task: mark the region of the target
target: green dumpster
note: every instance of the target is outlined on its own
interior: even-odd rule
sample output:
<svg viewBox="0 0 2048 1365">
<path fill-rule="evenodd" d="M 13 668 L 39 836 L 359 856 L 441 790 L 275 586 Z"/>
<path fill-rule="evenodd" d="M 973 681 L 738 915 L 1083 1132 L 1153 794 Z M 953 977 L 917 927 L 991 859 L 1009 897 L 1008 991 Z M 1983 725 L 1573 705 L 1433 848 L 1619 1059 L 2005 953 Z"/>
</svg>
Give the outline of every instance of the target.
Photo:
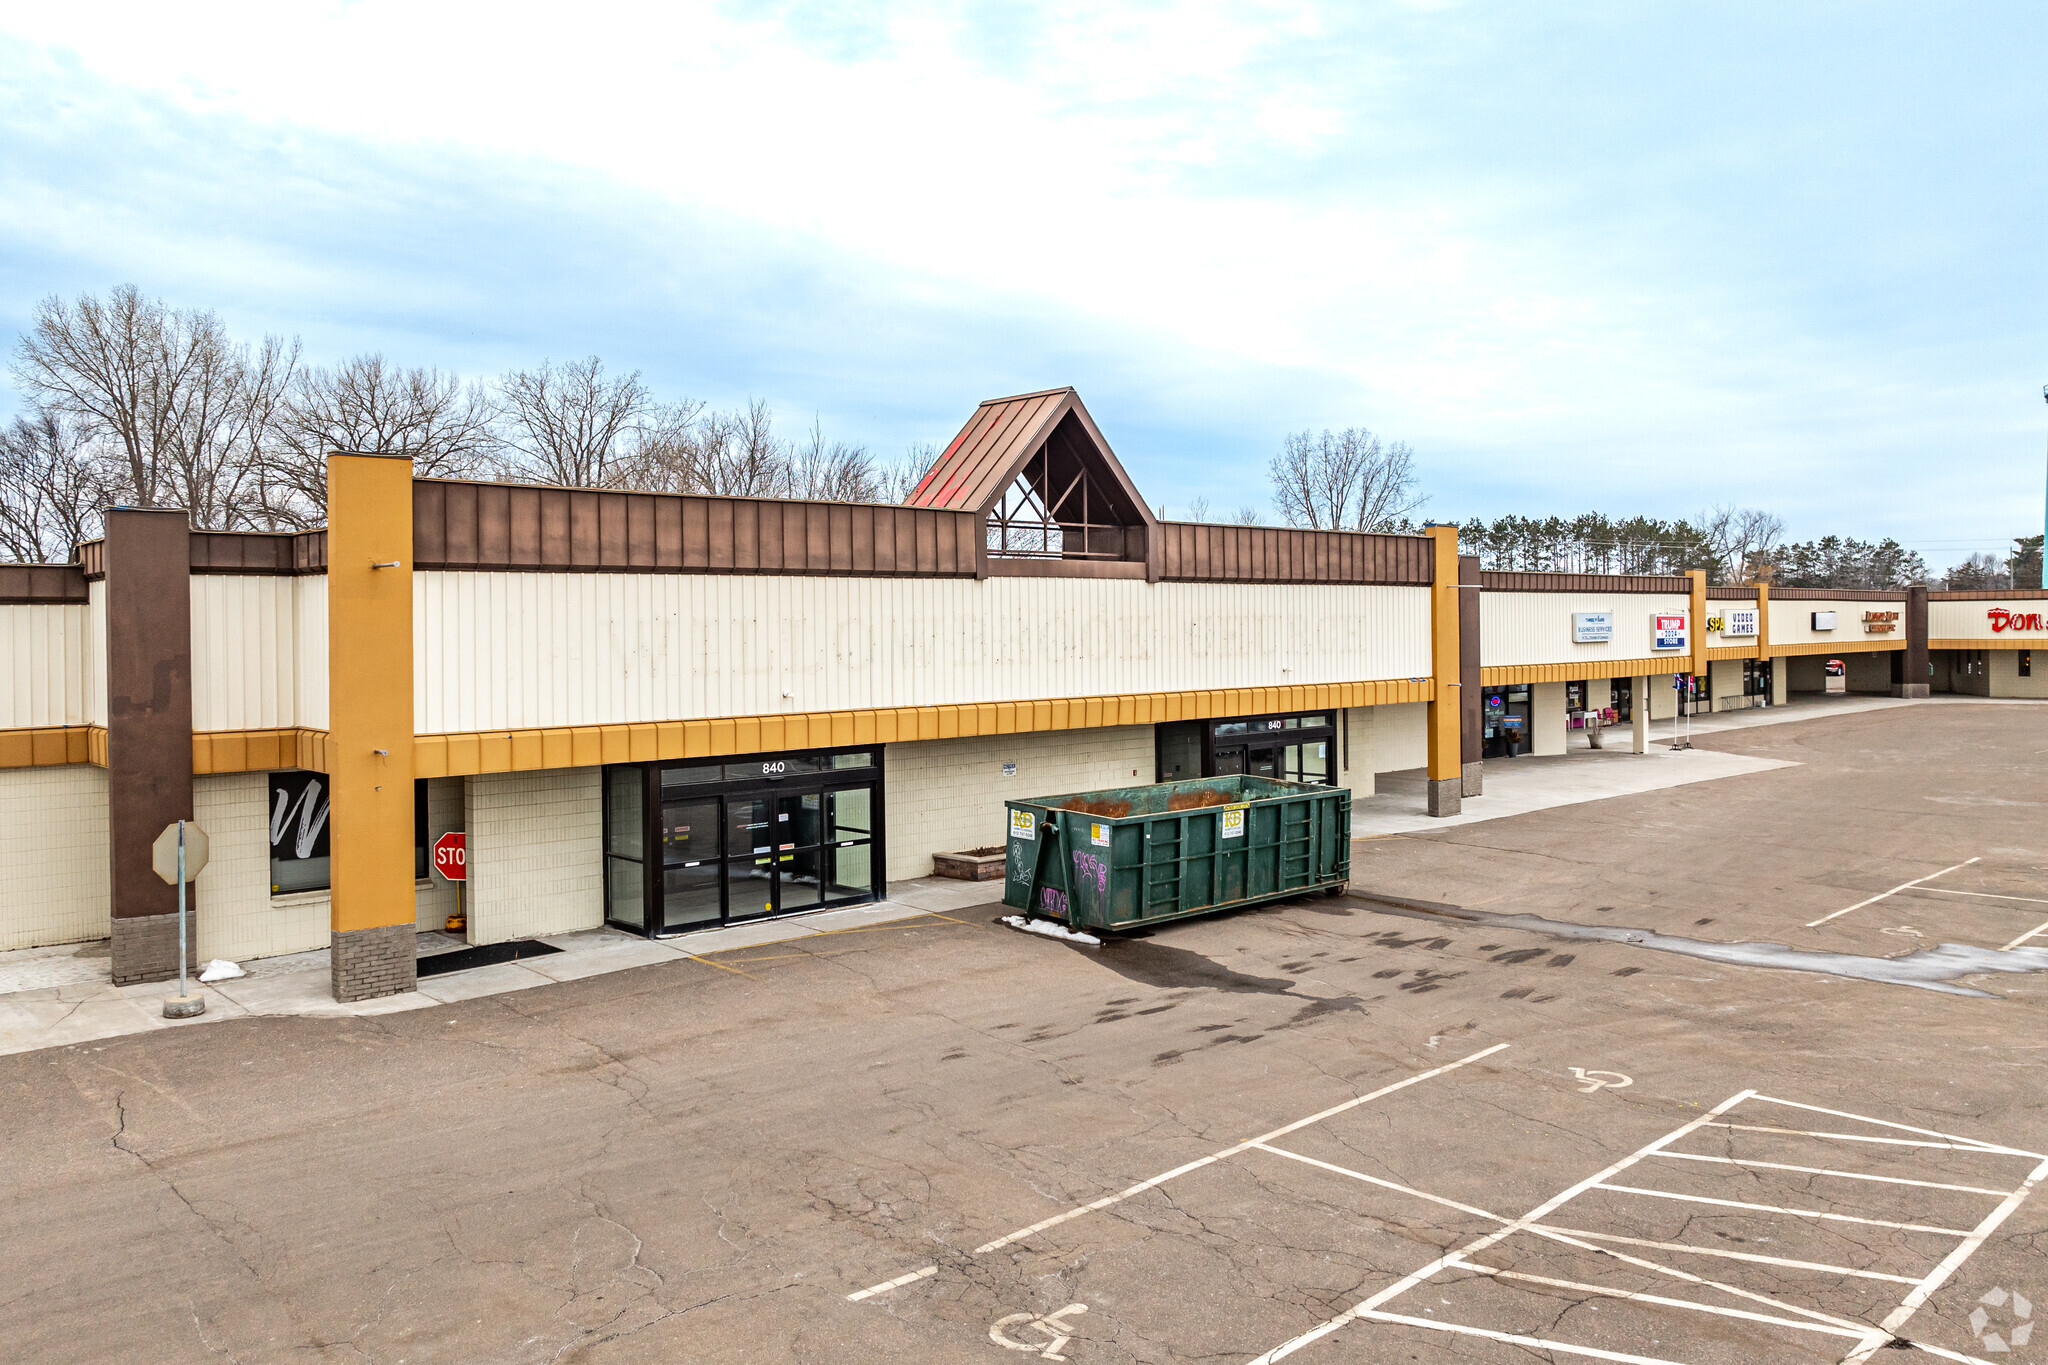
<svg viewBox="0 0 2048 1365">
<path fill-rule="evenodd" d="M 1337 893 L 1349 877 L 1350 790 L 1241 774 L 1006 802 L 1009 817 L 1004 904 L 1081 929 L 1127 929 L 1319 890 Z"/>
</svg>

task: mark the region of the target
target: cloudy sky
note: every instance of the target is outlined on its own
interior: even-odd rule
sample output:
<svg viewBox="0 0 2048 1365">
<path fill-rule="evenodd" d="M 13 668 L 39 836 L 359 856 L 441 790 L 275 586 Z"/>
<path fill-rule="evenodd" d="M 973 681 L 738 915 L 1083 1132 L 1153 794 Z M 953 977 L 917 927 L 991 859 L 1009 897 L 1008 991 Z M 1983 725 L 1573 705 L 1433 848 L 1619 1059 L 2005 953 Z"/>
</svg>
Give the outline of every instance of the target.
<svg viewBox="0 0 2048 1365">
<path fill-rule="evenodd" d="M 1715 502 L 1773 507 L 1795 534 L 1897 535 L 1942 564 L 2041 526 L 2048 423 L 2044 334 L 2048 11 L 2038 5 L 1254 4 L 457 4 L 445 0 L 68 2 L 0 8 L 0 342 L 11 345 L 38 298 L 133 282 L 175 304 L 214 306 L 239 334 L 296 333 L 317 362 L 366 350 L 477 375 L 588 352 L 718 406 L 762 396 L 787 420 L 895 454 L 914 441 L 946 441 L 980 398 L 1073 383 L 1153 503 L 1265 503 L 1263 464 L 1288 429 L 1363 424 L 1416 447 L 1435 518 L 1586 510 L 1678 516 Z"/>
</svg>

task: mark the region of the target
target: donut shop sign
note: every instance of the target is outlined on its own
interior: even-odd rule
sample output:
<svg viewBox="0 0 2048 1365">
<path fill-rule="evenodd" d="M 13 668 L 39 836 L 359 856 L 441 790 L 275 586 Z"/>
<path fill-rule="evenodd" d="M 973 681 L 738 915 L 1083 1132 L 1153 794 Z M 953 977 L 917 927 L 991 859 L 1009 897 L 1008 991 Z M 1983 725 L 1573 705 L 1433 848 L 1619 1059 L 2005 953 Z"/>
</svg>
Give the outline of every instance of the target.
<svg viewBox="0 0 2048 1365">
<path fill-rule="evenodd" d="M 2048 623 L 2044 623 L 2044 614 L 2037 612 L 2023 613 L 2011 611 L 2005 608 L 1997 607 L 1988 610 L 1987 614 L 1993 634 L 2008 632 L 2040 632 L 2048 629 Z"/>
</svg>

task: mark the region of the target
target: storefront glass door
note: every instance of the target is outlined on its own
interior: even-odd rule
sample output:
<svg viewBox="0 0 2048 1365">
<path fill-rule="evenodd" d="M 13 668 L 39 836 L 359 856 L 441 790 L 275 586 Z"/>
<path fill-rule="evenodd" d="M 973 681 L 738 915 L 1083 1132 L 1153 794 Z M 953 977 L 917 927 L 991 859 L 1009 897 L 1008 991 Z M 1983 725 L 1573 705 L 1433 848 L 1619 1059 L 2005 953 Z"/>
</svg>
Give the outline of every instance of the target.
<svg viewBox="0 0 2048 1365">
<path fill-rule="evenodd" d="M 879 752 L 871 750 L 796 754 L 726 763 L 698 761 L 687 765 L 620 765 L 607 769 L 607 920 L 621 927 L 661 934 L 874 899 L 881 894 Z M 630 854 L 650 838 L 660 853 L 661 879 L 648 887 Z M 642 804 L 655 814 L 650 832 L 638 829 Z"/>
<path fill-rule="evenodd" d="M 1286 780 L 1325 783 L 1335 781 L 1335 729 L 1331 715 L 1319 714 L 1208 722 L 1208 762 L 1205 775 L 1220 776 L 1242 774 Z"/>
</svg>

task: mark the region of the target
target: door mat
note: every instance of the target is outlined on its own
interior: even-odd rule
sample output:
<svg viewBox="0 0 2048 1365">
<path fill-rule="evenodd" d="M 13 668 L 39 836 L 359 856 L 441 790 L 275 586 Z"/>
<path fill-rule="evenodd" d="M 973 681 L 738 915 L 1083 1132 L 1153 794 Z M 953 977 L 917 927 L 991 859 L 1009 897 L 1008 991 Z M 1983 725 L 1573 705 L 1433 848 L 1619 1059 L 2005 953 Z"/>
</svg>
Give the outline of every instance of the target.
<svg viewBox="0 0 2048 1365">
<path fill-rule="evenodd" d="M 536 940 L 475 946 L 419 957 L 416 966 L 416 976 L 426 977 L 562 952 L 561 948 Z"/>
</svg>

